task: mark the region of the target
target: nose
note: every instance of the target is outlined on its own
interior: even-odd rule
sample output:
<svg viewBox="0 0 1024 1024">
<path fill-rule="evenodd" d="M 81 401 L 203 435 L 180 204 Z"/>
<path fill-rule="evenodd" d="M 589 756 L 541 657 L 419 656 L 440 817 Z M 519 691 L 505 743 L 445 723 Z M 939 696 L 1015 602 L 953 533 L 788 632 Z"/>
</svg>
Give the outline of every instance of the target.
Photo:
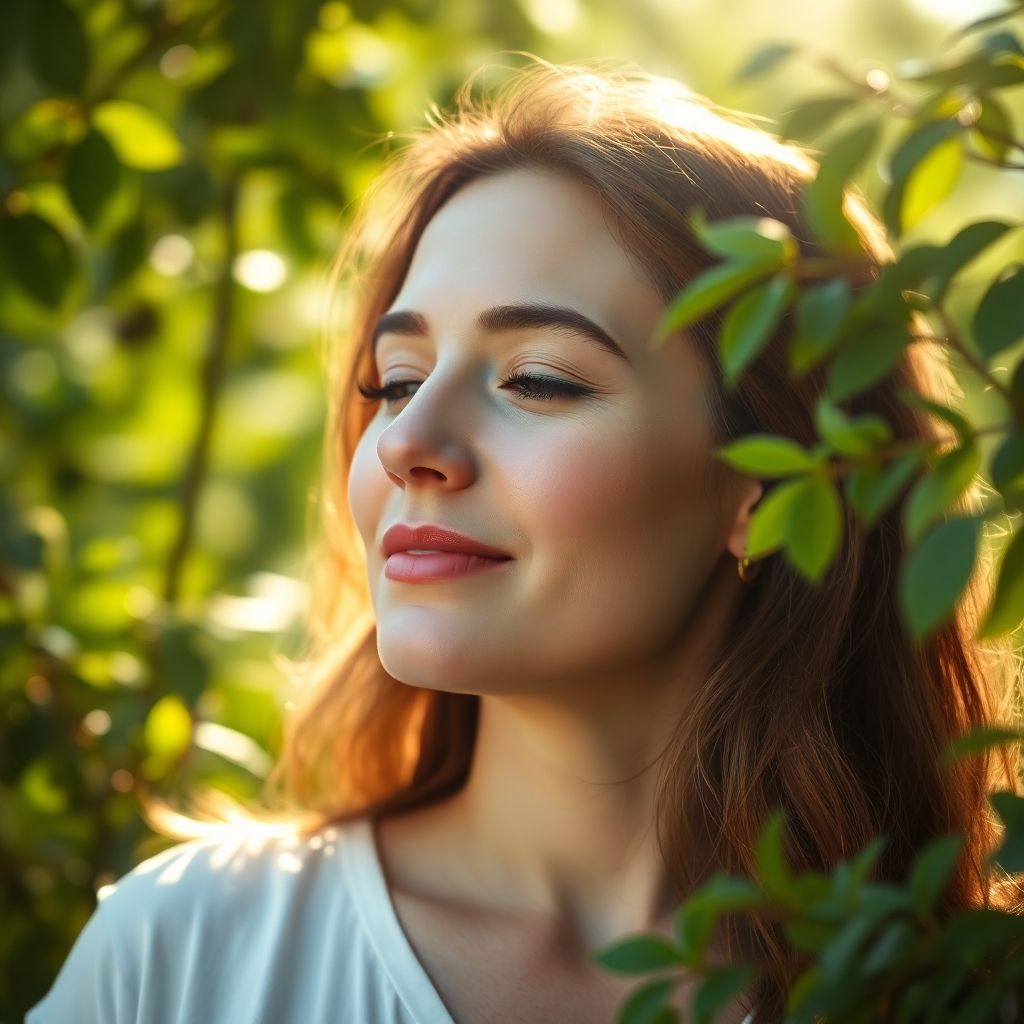
<svg viewBox="0 0 1024 1024">
<path fill-rule="evenodd" d="M 476 477 L 476 461 L 467 442 L 467 419 L 465 407 L 456 400 L 452 388 L 443 388 L 441 379 L 435 376 L 426 382 L 419 384 L 392 420 L 381 432 L 376 443 L 378 457 L 387 476 L 398 486 L 417 485 L 431 485 L 454 490 L 468 486 Z"/>
</svg>

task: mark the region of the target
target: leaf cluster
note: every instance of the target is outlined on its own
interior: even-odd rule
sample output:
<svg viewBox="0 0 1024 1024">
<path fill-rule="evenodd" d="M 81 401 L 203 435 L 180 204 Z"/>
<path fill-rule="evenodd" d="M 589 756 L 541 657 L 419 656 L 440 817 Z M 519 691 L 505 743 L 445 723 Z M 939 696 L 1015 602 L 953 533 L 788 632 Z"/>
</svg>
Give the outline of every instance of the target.
<svg viewBox="0 0 1024 1024">
<path fill-rule="evenodd" d="M 754 879 L 717 873 L 678 908 L 670 937 L 655 933 L 633 934 L 593 954 L 594 961 L 612 972 L 650 977 L 637 985 L 619 1008 L 615 1024 L 712 1024 L 717 1012 L 745 993 L 749 996 L 765 968 L 756 962 L 725 964 L 709 962 L 709 946 L 719 926 L 731 915 L 750 915 L 775 924 L 808 964 L 789 988 L 785 1024 L 857 1024 L 867 1021 L 973 1024 L 1017 1020 L 1024 1011 L 1024 916 L 988 908 L 967 909 L 948 916 L 940 913 L 942 897 L 963 849 L 964 837 L 957 832 L 938 837 L 919 851 L 905 879 L 899 884 L 874 880 L 874 869 L 889 840 L 880 835 L 830 873 L 791 870 L 785 847 L 786 814 L 778 808 L 762 826 L 754 851 Z M 989 858 L 988 871 L 999 875 L 1024 871 L 1024 798 L 1007 791 L 991 795 L 991 803 L 1003 826 L 1003 840 Z M 1020 729 L 978 729 L 948 746 L 945 759 L 961 758 L 998 744 L 1024 739 Z M 685 1015 L 669 1001 L 683 982 L 694 983 Z"/>
</svg>

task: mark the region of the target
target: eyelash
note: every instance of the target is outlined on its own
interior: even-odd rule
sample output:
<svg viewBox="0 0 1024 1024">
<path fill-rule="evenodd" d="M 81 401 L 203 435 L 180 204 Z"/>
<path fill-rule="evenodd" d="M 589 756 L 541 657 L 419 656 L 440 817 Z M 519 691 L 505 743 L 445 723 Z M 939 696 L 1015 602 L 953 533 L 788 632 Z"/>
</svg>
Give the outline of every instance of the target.
<svg viewBox="0 0 1024 1024">
<path fill-rule="evenodd" d="M 556 378 L 538 375 L 513 373 L 501 383 L 502 387 L 512 386 L 522 397 L 540 400 L 551 400 L 557 397 L 582 397 L 592 393 L 591 389 Z M 357 382 L 357 389 L 364 398 L 371 402 L 383 399 L 389 402 L 408 396 L 396 393 L 407 386 L 420 383 L 413 380 L 394 380 L 378 387 L 364 382 Z"/>
</svg>

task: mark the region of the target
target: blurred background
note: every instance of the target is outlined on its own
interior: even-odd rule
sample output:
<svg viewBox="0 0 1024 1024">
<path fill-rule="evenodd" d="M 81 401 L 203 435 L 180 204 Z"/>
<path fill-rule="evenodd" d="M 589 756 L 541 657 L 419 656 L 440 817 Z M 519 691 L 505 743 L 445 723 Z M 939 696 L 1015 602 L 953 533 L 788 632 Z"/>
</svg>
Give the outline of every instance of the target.
<svg viewBox="0 0 1024 1024">
<path fill-rule="evenodd" d="M 0 883 L 0 1022 L 15 1020 L 44 993 L 96 902 L 95 892 L 168 843 L 142 821 L 135 801 L 140 787 L 173 798 L 203 781 L 245 800 L 257 796 L 277 748 L 285 690 L 280 658 L 300 651 L 307 543 L 314 519 L 325 403 L 320 343 L 328 318 L 328 269 L 351 212 L 387 150 L 379 140 L 422 124 L 431 105 L 444 107 L 465 77 L 478 73 L 478 88 L 497 84 L 526 50 L 554 62 L 613 56 L 681 80 L 719 104 L 755 116 L 768 128 L 798 101 L 837 90 L 827 72 L 807 61 L 788 62 L 766 78 L 737 81 L 737 71 L 761 46 L 788 40 L 834 56 L 852 75 L 883 72 L 941 53 L 955 27 L 1002 5 L 950 0 L 581 0 L 411 0 L 395 4 L 302 0 L 0 0 Z M 915 229 L 914 237 L 945 239 L 966 221 L 1022 209 L 1022 177 L 969 166 L 954 194 Z M 964 378 L 968 414 L 985 419 L 986 399 Z M 862 185 L 870 196 L 886 171 L 873 166 Z M 978 284 L 990 279 L 994 267 L 979 260 Z"/>
</svg>

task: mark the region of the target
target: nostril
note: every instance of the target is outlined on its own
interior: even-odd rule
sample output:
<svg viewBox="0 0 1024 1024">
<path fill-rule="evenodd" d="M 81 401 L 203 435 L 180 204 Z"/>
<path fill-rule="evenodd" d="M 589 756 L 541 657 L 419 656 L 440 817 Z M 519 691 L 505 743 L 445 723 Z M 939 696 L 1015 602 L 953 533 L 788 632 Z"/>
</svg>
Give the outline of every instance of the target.
<svg viewBox="0 0 1024 1024">
<path fill-rule="evenodd" d="M 447 479 L 444 474 L 439 471 L 426 467 L 414 467 L 409 470 L 411 476 L 429 476 L 433 475 L 442 480 Z"/>
</svg>

